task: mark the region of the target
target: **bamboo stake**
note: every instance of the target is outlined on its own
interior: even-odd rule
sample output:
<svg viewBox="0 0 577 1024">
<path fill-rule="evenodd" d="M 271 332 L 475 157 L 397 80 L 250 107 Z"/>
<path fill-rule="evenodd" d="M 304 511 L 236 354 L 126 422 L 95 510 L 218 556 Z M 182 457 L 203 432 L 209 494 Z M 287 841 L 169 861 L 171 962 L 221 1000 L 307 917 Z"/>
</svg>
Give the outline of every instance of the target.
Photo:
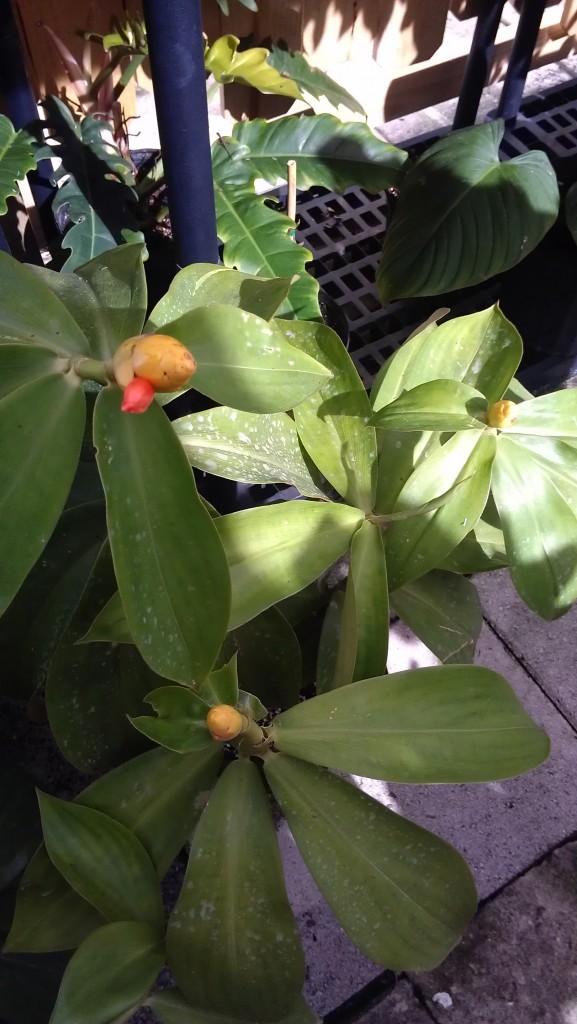
<svg viewBox="0 0 577 1024">
<path fill-rule="evenodd" d="M 289 160 L 287 163 L 287 214 L 290 219 L 294 221 L 296 220 L 296 160 Z M 292 228 L 289 232 L 292 239 L 296 241 L 296 228 Z"/>
</svg>

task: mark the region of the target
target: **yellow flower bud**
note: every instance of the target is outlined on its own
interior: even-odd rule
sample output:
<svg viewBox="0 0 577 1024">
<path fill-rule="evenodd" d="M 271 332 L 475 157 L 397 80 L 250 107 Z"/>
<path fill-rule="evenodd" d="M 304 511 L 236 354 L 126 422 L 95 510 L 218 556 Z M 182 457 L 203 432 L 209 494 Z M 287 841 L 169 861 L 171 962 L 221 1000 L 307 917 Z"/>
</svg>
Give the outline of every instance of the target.
<svg viewBox="0 0 577 1024">
<path fill-rule="evenodd" d="M 157 392 L 171 392 L 186 384 L 196 370 L 196 361 L 187 348 L 175 339 L 167 335 L 155 334 L 137 336 L 124 340 L 113 356 L 113 370 L 117 383 L 125 389 L 135 376 L 148 381 Z"/>
<path fill-rule="evenodd" d="M 247 728 L 248 720 L 239 711 L 231 706 L 222 704 L 212 707 L 208 713 L 207 718 L 207 724 L 209 731 L 214 739 L 224 742 L 235 738 Z"/>
<path fill-rule="evenodd" d="M 517 405 L 513 402 L 508 400 L 502 400 L 493 404 L 489 409 L 487 415 L 487 422 L 489 426 L 500 429 L 503 429 L 510 426 L 515 422 Z"/>
</svg>

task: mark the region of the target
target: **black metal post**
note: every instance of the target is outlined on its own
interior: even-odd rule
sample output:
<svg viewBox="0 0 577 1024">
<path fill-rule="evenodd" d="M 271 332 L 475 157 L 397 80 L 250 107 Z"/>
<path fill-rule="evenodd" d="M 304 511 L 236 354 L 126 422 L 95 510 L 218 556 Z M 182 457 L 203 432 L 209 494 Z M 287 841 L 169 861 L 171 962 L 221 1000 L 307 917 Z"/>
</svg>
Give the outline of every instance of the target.
<svg viewBox="0 0 577 1024">
<path fill-rule="evenodd" d="M 478 16 L 470 52 L 467 61 L 453 125 L 454 130 L 474 124 L 482 92 L 487 80 L 493 57 L 494 43 L 503 10 L 505 0 L 485 0 Z"/>
<path fill-rule="evenodd" d="M 207 107 L 200 0 L 144 0 L 143 7 L 146 26 L 157 115 L 167 189 L 171 223 L 177 262 L 180 267 L 196 262 L 219 262 Z"/>
<path fill-rule="evenodd" d="M 545 7 L 546 0 L 525 0 L 521 11 L 517 30 L 510 57 L 498 108 L 497 116 L 504 118 L 508 124 L 514 122 L 518 114 L 524 88 Z"/>
</svg>

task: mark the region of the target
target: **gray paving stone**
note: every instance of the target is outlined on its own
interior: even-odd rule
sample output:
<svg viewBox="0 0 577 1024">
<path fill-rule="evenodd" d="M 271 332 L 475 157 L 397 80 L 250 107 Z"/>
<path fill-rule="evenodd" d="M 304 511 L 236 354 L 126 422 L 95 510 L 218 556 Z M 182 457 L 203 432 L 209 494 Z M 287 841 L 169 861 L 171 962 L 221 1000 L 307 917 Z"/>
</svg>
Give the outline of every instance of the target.
<svg viewBox="0 0 577 1024">
<path fill-rule="evenodd" d="M 371 1010 L 359 1018 L 356 1024 L 431 1024 L 431 1019 L 429 1015 L 419 1002 L 409 982 L 403 979 L 397 983 L 393 991 Z"/>
<path fill-rule="evenodd" d="M 508 887 L 480 911 L 462 942 L 443 965 L 432 972 L 414 975 L 413 979 L 426 997 L 434 1019 L 441 1024 L 449 1021 L 453 1024 L 574 1024 L 577 1020 L 577 946 L 575 922 L 577 915 L 577 843 L 572 843 L 556 851 L 545 861 Z M 445 1009 L 432 997 L 441 992 L 447 993 L 452 1004 Z"/>
<path fill-rule="evenodd" d="M 573 608 L 568 614 L 553 622 L 542 620 L 527 608 L 516 592 L 506 571 L 478 575 L 475 580 L 481 597 L 485 616 L 521 662 L 525 665 L 573 724 L 577 727 L 577 607 Z"/>
</svg>

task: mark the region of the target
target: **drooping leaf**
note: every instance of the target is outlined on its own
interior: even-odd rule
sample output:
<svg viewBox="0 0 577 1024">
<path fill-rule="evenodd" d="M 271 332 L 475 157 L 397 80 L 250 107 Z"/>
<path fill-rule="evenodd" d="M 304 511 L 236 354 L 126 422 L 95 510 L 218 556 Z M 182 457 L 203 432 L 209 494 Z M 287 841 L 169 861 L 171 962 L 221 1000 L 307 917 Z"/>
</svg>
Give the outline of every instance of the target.
<svg viewBox="0 0 577 1024">
<path fill-rule="evenodd" d="M 366 520 L 354 535 L 351 546 L 350 565 L 340 626 L 339 645 L 331 690 L 355 681 L 385 674 L 387 659 L 389 623 L 389 606 L 384 544 L 379 526 Z"/>
<path fill-rule="evenodd" d="M 89 902 L 110 921 L 140 921 L 157 928 L 161 927 L 163 918 L 160 890 L 155 868 L 143 845 L 129 829 L 105 813 L 39 793 L 39 802 L 46 849 L 53 864 L 77 893 Z"/>
<path fill-rule="evenodd" d="M 71 1024 L 72 1020 L 88 1024 L 109 1024 L 126 1011 L 137 1008 L 148 993 L 164 962 L 164 954 L 158 932 L 148 924 L 137 921 L 119 921 L 102 926 L 84 941 L 72 958 L 66 969 L 49 1024 Z"/>
<path fill-rule="evenodd" d="M 306 497 L 324 497 L 323 493 L 314 483 L 301 450 L 296 427 L 292 418 L 284 413 L 247 413 L 221 406 L 214 409 L 180 418 L 172 423 L 190 462 L 196 468 L 227 478 L 249 483 L 284 482 L 296 487 Z"/>
<path fill-rule="evenodd" d="M 18 195 L 18 182 L 24 178 L 27 173 L 36 167 L 35 142 L 25 129 L 16 131 L 8 117 L 0 114 L 0 216 L 5 215 L 7 208 L 7 197 Z"/>
<path fill-rule="evenodd" d="M 224 649 L 227 654 L 236 650 L 239 679 L 241 686 L 260 699 L 268 707 L 288 707 L 297 702 L 302 684 L 302 661 L 299 643 L 294 631 L 279 609 L 271 606 L 228 634 Z M 242 587 L 242 577 L 238 584 Z"/>
<path fill-rule="evenodd" d="M 505 430 L 506 435 L 523 435 L 540 436 L 561 439 L 577 439 L 577 394 L 573 388 L 568 388 L 525 401 L 518 405 L 514 412 L 515 419 Z"/>
<path fill-rule="evenodd" d="M 523 773 L 543 762 L 549 751 L 548 739 L 524 710 L 507 682 L 492 670 L 476 666 L 452 665 L 406 671 L 356 682 L 331 692 L 317 696 L 282 713 L 275 721 L 272 732 L 275 746 L 284 753 L 353 774 L 399 782 L 421 783 L 490 781 Z"/>
<path fill-rule="evenodd" d="M 290 76 L 284 76 L 266 61 L 270 51 L 263 47 L 252 47 L 238 52 L 239 38 L 233 35 L 225 35 L 218 38 L 205 52 L 204 57 L 205 69 L 214 75 L 217 82 L 224 84 L 235 82 L 254 87 L 263 94 L 274 94 L 299 99 L 303 98 L 299 88 Z"/>
<path fill-rule="evenodd" d="M 193 1008 L 176 988 L 155 992 L 147 999 L 146 1004 L 164 1024 L 255 1024 L 255 1021 L 241 1021 L 236 1015 L 232 1017 Z M 321 1024 L 320 1020 L 310 1009 L 306 1004 L 304 998 L 300 997 L 294 1009 L 289 1012 L 288 1016 L 283 1017 L 277 1024 Z"/>
<path fill-rule="evenodd" d="M 88 287 L 93 295 L 102 320 L 102 327 L 99 340 L 93 349 L 93 354 L 99 358 L 108 359 L 124 339 L 140 334 L 144 322 L 147 304 L 147 289 L 143 261 L 145 250 L 142 243 L 134 242 L 129 244 L 119 245 L 77 267 L 74 272 Z M 74 315 L 80 315 L 73 310 Z"/>
<path fill-rule="evenodd" d="M 94 414 L 94 437 L 97 448 L 97 459 L 105 490 L 110 541 L 118 585 L 131 634 L 141 654 L 153 670 L 166 678 L 189 683 L 196 678 L 202 679 L 211 670 L 226 632 L 229 613 L 229 579 L 225 556 L 210 515 L 199 500 L 194 480 L 184 452 L 161 408 L 154 403 L 143 415 L 131 415 L 120 411 L 122 391 L 112 386 L 99 393 Z M 205 588 L 205 579 L 210 579 L 210 589 Z"/>
<path fill-rule="evenodd" d="M 333 108 L 335 115 L 340 108 L 359 114 L 366 119 L 366 114 L 360 103 L 344 88 L 323 71 L 310 65 L 302 53 L 290 51 L 273 45 L 266 62 L 279 72 L 290 76 L 317 114 L 321 112 L 316 106 L 326 107 L 327 102 Z"/>
<path fill-rule="evenodd" d="M 441 379 L 424 383 L 403 392 L 399 397 L 376 412 L 371 421 L 374 426 L 397 431 L 455 431 L 467 429 L 477 429 L 486 423 L 487 401 L 479 391 L 463 383 L 448 379 Z"/>
<path fill-rule="evenodd" d="M 41 836 L 34 786 L 29 776 L 16 766 L 3 759 L 0 762 L 0 891 L 11 884 L 23 870 L 37 846 Z"/>
<path fill-rule="evenodd" d="M 0 311 L 0 340 L 31 342 L 42 346 L 63 357 L 89 355 L 89 345 L 86 337 L 76 321 L 57 297 L 32 268 L 19 262 L 4 252 L 0 252 L 0 279 L 2 283 L 2 303 Z"/>
<path fill-rule="evenodd" d="M 232 601 L 230 628 L 237 627 L 284 598 L 299 591 L 315 579 L 347 549 L 354 533 L 365 517 L 359 510 L 331 503 L 296 501 L 246 510 L 220 517 L 215 524 L 224 547 L 231 573 Z"/>
<path fill-rule="evenodd" d="M 295 421 L 301 442 L 317 467 L 347 502 L 369 512 L 373 505 L 376 465 L 376 439 L 374 429 L 366 424 L 371 414 L 371 407 L 362 382 L 338 335 L 324 324 L 293 322 L 283 324 L 278 323 L 291 345 L 323 364 L 331 375 L 329 379 L 322 382 L 322 387 L 293 408 Z"/>
<path fill-rule="evenodd" d="M 197 263 L 180 270 L 173 279 L 166 294 L 157 304 L 151 313 L 146 325 L 146 330 L 157 330 L 198 307 L 216 305 L 228 305 L 239 308 L 267 320 L 274 316 L 288 295 L 291 283 L 290 278 L 263 278 L 213 264 Z"/>
<path fill-rule="evenodd" d="M 456 943 L 476 909 L 475 885 L 466 863 L 453 847 L 429 832 L 388 809 L 346 781 L 321 768 L 278 754 L 266 758 L 265 775 L 286 818 L 307 866 L 343 928 L 365 955 L 386 968 L 397 970 L 427 970 L 439 964 Z"/>
<path fill-rule="evenodd" d="M 0 516 L 2 523 L 0 543 L 1 584 L 0 591 L 0 614 L 6 609 L 47 543 L 62 510 L 77 466 L 85 421 L 85 402 L 79 379 L 55 373 L 30 382 L 0 401 L 0 435 L 2 439 L 2 458 L 0 462 Z M 30 493 L 34 493 L 34 502 L 30 501 Z"/>
<path fill-rule="evenodd" d="M 158 717 L 144 716 L 131 719 L 132 724 L 149 739 L 179 753 L 189 753 L 212 745 L 213 741 L 208 729 L 206 720 L 209 707 L 204 700 L 184 686 L 164 686 L 147 695 L 146 702 L 151 705 Z"/>
<path fill-rule="evenodd" d="M 482 608 L 477 590 L 473 583 L 457 574 L 440 570 L 435 570 L 395 590 L 392 600 L 395 611 L 416 636 L 445 664 L 455 663 L 459 664 L 472 663 L 475 655 L 475 647 L 483 622 Z"/>
<path fill-rule="evenodd" d="M 377 274 L 377 283 L 383 305 L 398 297 L 433 295 L 478 283 L 515 265 L 534 248 L 556 220 L 559 207 L 559 193 L 556 176 L 546 154 L 532 150 L 501 164 L 498 153 L 505 126 L 503 121 L 497 120 L 452 133 L 434 144 L 417 160 L 404 177 L 399 201 L 385 239 L 381 264 Z"/>
<path fill-rule="evenodd" d="M 304 961 L 295 921 L 287 897 L 273 820 L 259 770 L 253 762 L 243 759 L 229 764 L 218 783 L 193 836 L 187 873 L 177 905 L 171 917 L 167 935 L 168 963 L 179 987 L 195 1008 L 251 1020 L 274 1021 L 287 1014 L 299 997 L 305 977 Z"/>
</svg>

